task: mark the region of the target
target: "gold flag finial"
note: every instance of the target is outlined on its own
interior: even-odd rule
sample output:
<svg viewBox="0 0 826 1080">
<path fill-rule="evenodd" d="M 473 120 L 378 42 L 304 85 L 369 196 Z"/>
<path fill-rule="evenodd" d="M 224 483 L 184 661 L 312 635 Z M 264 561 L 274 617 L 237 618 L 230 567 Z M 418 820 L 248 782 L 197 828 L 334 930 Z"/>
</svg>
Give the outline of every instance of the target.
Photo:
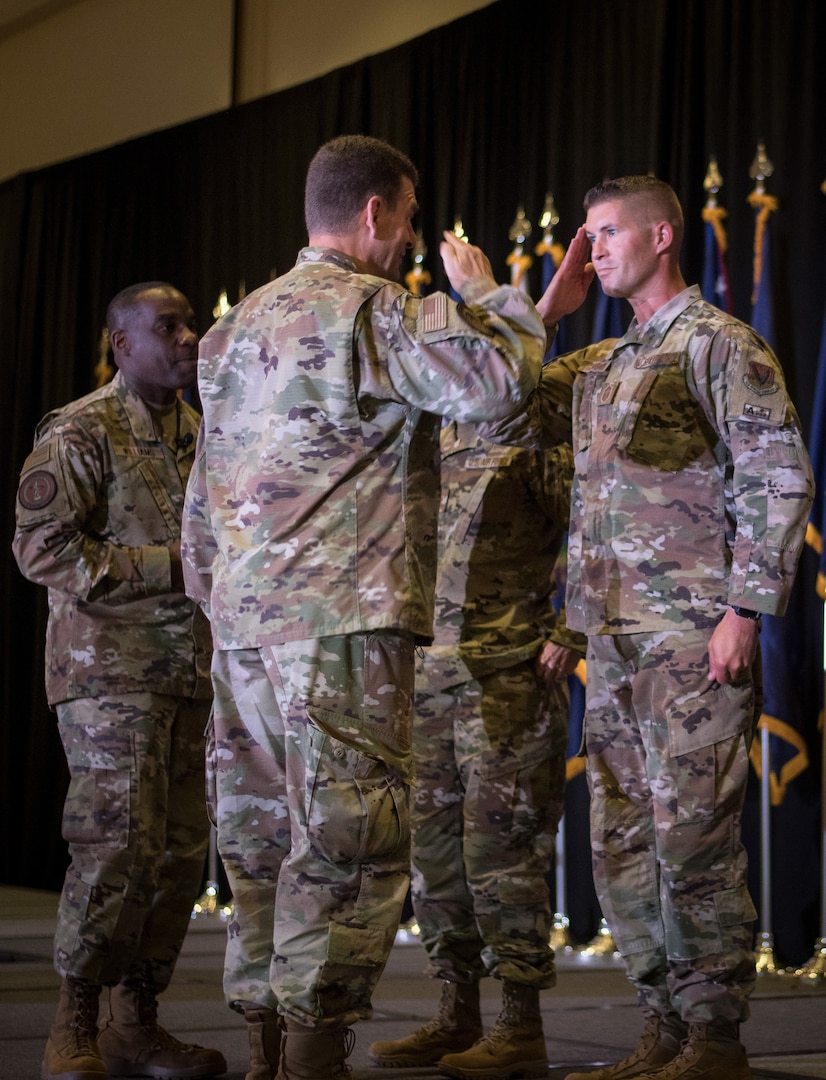
<svg viewBox="0 0 826 1080">
<path fill-rule="evenodd" d="M 412 257 L 415 264 L 419 265 L 423 264 L 427 254 L 427 248 L 424 242 L 422 233 L 420 229 L 416 234 L 416 238 L 412 252 Z"/>
<path fill-rule="evenodd" d="M 708 168 L 703 183 L 704 190 L 708 191 L 707 206 L 712 207 L 716 205 L 716 196 L 723 184 L 723 179 L 718 167 L 716 156 L 712 155 L 709 160 Z"/>
<path fill-rule="evenodd" d="M 215 306 L 213 307 L 212 312 L 214 318 L 218 319 L 230 310 L 231 306 L 228 300 L 226 289 L 221 291 L 221 292 Z"/>
<path fill-rule="evenodd" d="M 413 267 L 405 276 L 405 283 L 412 294 L 418 296 L 423 295 L 423 291 L 431 282 L 431 277 L 424 264 L 427 253 L 427 248 L 424 242 L 421 230 L 416 232 L 416 238 L 412 251 Z"/>
<path fill-rule="evenodd" d="M 552 233 L 554 226 L 560 221 L 559 216 L 556 210 L 554 199 L 551 192 L 546 192 L 543 210 L 539 224 L 544 233 L 548 236 Z"/>
<path fill-rule="evenodd" d="M 764 181 L 772 175 L 774 170 L 773 164 L 766 154 L 765 144 L 761 141 L 758 144 L 756 154 L 749 171 L 749 176 L 756 181 L 755 186 L 755 191 L 759 194 L 765 193 L 765 185 Z"/>
<path fill-rule="evenodd" d="M 506 262 L 511 268 L 511 284 L 527 292 L 527 272 L 532 264 L 532 258 L 524 252 L 525 243 L 532 230 L 532 223 L 525 217 L 524 208 L 520 205 L 517 210 L 515 219 L 509 231 L 509 237 L 514 243 L 514 247 Z"/>
<path fill-rule="evenodd" d="M 509 238 L 518 245 L 522 245 L 532 232 L 532 224 L 526 217 L 523 206 L 520 205 L 517 209 L 516 215 L 513 223 L 509 231 Z"/>
</svg>

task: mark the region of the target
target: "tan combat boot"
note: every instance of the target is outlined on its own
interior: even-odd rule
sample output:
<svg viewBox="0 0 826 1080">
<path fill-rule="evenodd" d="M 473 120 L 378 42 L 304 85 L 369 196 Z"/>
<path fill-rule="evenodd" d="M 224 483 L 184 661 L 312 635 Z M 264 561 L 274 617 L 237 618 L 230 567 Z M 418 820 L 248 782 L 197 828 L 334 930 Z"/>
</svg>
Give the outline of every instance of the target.
<svg viewBox="0 0 826 1080">
<path fill-rule="evenodd" d="M 368 1049 L 368 1057 L 378 1066 L 413 1068 L 435 1065 L 446 1053 L 465 1051 L 482 1035 L 479 982 L 466 984 L 444 982 L 437 1014 L 433 1019 L 404 1038 L 398 1040 L 374 1042 Z"/>
<path fill-rule="evenodd" d="M 108 1074 L 96 1041 L 100 986 L 79 979 L 65 978 L 61 984 L 58 1006 L 46 1046 L 40 1074 L 42 1080 L 106 1080 Z"/>
<path fill-rule="evenodd" d="M 632 1080 L 671 1062 L 679 1053 L 681 1044 L 688 1031 L 688 1027 L 674 1012 L 664 1016 L 657 1013 L 648 1013 L 645 1017 L 645 1024 L 639 1045 L 630 1055 L 618 1063 L 586 1073 L 578 1072 L 567 1073 L 566 1080 Z"/>
<path fill-rule="evenodd" d="M 709 1023 L 691 1023 L 688 1028 L 688 1035 L 683 1044 L 678 1055 L 662 1067 L 639 1074 L 638 1080 L 751 1080 L 752 1076 L 745 1050 L 739 1040 L 738 1025 L 724 1020 L 716 1020 Z"/>
<path fill-rule="evenodd" d="M 355 1037 L 349 1028 L 325 1029 L 311 1029 L 286 1018 L 281 1046 L 279 1066 L 277 1076 L 278 1080 L 352 1080 L 353 1074 L 346 1062 L 352 1051 Z"/>
<path fill-rule="evenodd" d="M 438 1064 L 439 1071 L 460 1080 L 472 1080 L 476 1078 L 494 1078 L 504 1080 L 513 1076 L 526 1077 L 540 1077 L 546 1075 L 549 1067 L 539 1005 L 539 988 L 504 980 L 503 984 L 502 1007 L 493 1028 L 470 1048 L 462 1053 L 444 1055 Z"/>
<path fill-rule="evenodd" d="M 282 1022 L 275 1009 L 259 1006 L 252 1003 L 240 1003 L 248 1028 L 250 1055 L 250 1069 L 245 1076 L 245 1080 L 274 1080 L 278 1070 L 282 1037 Z"/>
<path fill-rule="evenodd" d="M 109 1074 L 117 1077 L 146 1076 L 157 1078 L 197 1078 L 220 1075 L 226 1071 L 226 1062 L 222 1054 L 216 1050 L 180 1042 L 157 1023 L 157 999 L 153 989 L 145 985 L 131 986 L 120 983 L 110 989 L 110 1015 L 103 1023 L 98 1034 L 98 1045 Z"/>
</svg>

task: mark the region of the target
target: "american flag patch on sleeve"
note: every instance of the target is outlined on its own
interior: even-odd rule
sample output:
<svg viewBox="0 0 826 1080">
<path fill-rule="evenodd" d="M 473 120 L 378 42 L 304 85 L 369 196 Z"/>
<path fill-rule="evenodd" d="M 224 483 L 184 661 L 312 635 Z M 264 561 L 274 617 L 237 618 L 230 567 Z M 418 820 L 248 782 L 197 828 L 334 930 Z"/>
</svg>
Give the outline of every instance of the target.
<svg viewBox="0 0 826 1080">
<path fill-rule="evenodd" d="M 420 311 L 420 325 L 422 332 L 430 332 L 445 329 L 447 325 L 447 296 L 443 293 L 436 293 L 425 298 L 422 303 Z"/>
</svg>

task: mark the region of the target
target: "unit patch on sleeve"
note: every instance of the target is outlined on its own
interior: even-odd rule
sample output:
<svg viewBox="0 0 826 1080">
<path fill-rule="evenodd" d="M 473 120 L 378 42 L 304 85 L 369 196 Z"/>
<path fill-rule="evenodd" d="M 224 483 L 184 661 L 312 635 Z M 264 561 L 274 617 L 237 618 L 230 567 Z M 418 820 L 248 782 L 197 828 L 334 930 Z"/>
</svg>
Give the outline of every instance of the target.
<svg viewBox="0 0 826 1080">
<path fill-rule="evenodd" d="M 748 362 L 748 371 L 743 374 L 743 381 L 748 390 L 759 395 L 767 395 L 777 393 L 778 387 L 776 382 L 775 371 L 770 365 L 763 364 L 753 360 Z"/>
<path fill-rule="evenodd" d="M 24 477 L 18 492 L 18 500 L 23 508 L 30 511 L 34 511 L 44 508 L 52 502 L 57 492 L 57 484 L 53 475 L 45 470 L 34 470 Z"/>
</svg>

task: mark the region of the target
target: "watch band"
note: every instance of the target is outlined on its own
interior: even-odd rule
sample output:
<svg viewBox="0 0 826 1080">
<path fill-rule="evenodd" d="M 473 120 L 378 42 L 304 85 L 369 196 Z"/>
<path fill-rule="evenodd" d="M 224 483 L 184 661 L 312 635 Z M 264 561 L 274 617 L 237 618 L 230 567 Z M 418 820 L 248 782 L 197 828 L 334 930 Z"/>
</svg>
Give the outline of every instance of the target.
<svg viewBox="0 0 826 1080">
<path fill-rule="evenodd" d="M 735 614 L 742 618 L 744 618 L 755 622 L 760 620 L 762 613 L 734 605 L 730 606 Z"/>
</svg>

